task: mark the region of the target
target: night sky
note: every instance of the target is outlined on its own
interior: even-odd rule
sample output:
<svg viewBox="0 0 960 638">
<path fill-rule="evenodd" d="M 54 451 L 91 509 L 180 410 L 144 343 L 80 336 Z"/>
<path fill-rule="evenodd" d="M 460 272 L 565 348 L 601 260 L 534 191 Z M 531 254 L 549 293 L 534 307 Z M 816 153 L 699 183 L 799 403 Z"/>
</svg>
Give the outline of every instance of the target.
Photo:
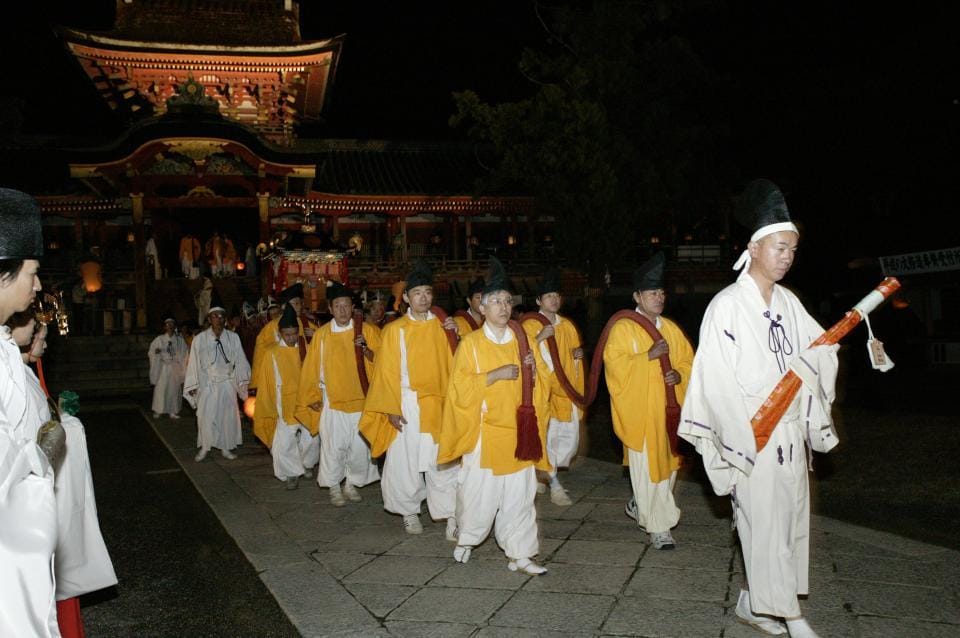
<svg viewBox="0 0 960 638">
<path fill-rule="evenodd" d="M 819 248 L 841 259 L 946 247 L 960 243 L 960 234 L 943 230 L 958 206 L 958 116 L 960 112 L 960 38 L 949 30 L 958 24 L 950 3 L 902 4 L 884 10 L 873 3 L 688 0 L 680 3 L 668 30 L 690 40 L 704 64 L 726 87 L 715 108 L 731 125 L 730 143 L 724 150 L 744 180 L 763 175 L 781 184 L 795 217 L 806 222 Z M 462 134 L 446 124 L 453 110 L 451 92 L 472 87 L 487 101 L 514 100 L 533 90 L 516 68 L 523 46 L 543 47 L 547 39 L 528 1 L 515 1 L 480 3 L 409 3 L 301 2 L 302 34 L 307 40 L 347 33 L 324 135 L 331 137 L 399 139 L 455 139 Z M 116 125 L 46 25 L 46 21 L 93 29 L 110 28 L 114 0 L 78 2 L 59 0 L 35 8 L 4 40 L 5 58 L 26 60 L 18 81 L 7 80 L 2 92 L 25 100 L 23 133 L 60 135 L 95 132 L 107 137 Z"/>
</svg>

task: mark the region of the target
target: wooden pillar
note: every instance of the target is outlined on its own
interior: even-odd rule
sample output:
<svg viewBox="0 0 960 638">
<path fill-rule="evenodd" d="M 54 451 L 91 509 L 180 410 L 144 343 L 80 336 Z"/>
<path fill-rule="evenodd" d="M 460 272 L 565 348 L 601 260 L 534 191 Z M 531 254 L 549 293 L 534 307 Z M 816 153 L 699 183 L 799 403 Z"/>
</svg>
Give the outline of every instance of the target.
<svg viewBox="0 0 960 638">
<path fill-rule="evenodd" d="M 146 266 L 145 243 L 143 197 L 143 193 L 131 193 L 132 211 L 135 245 L 135 294 L 136 316 L 136 328 L 141 329 L 147 328 L 146 299 Z"/>
<path fill-rule="evenodd" d="M 330 226 L 331 238 L 334 242 L 338 241 L 340 236 L 339 221 L 339 216 L 333 214 L 330 218 Z"/>
<path fill-rule="evenodd" d="M 536 218 L 532 213 L 528 213 L 526 217 L 528 229 L 528 255 L 530 259 L 536 259 L 537 255 L 536 244 Z"/>
<path fill-rule="evenodd" d="M 257 193 L 258 202 L 259 224 L 259 241 L 262 243 L 269 243 L 271 236 L 269 210 L 269 192 Z"/>
<path fill-rule="evenodd" d="M 452 259 L 456 261 L 460 259 L 459 228 L 460 215 L 456 214 L 452 216 L 451 221 L 450 243 L 452 246 Z"/>
<path fill-rule="evenodd" d="M 468 261 L 473 261 L 473 248 L 471 243 L 473 236 L 472 220 L 470 216 L 465 216 L 465 256 Z"/>
<path fill-rule="evenodd" d="M 258 204 L 259 230 L 259 239 L 260 243 L 269 244 L 271 237 L 269 206 L 269 192 L 257 192 Z M 258 264 L 258 271 L 260 275 L 261 296 L 265 295 L 269 290 L 270 278 L 272 274 L 272 268 L 267 267 L 265 263 L 262 262 Z M 259 260 L 259 255 L 255 257 Z"/>
<path fill-rule="evenodd" d="M 407 220 L 406 216 L 401 216 L 399 219 L 400 227 L 400 231 L 402 239 L 401 250 L 401 259 L 404 264 L 408 263 L 408 247 L 407 224 Z"/>
<path fill-rule="evenodd" d="M 510 237 L 512 237 L 514 242 L 513 245 L 509 246 L 509 256 L 514 259 L 518 257 L 519 255 L 518 245 L 520 242 L 518 227 L 518 215 L 511 215 L 511 224 Z"/>
<path fill-rule="evenodd" d="M 73 237 L 75 245 L 79 254 L 83 254 L 83 215 L 77 210 L 77 216 L 73 218 Z"/>
</svg>

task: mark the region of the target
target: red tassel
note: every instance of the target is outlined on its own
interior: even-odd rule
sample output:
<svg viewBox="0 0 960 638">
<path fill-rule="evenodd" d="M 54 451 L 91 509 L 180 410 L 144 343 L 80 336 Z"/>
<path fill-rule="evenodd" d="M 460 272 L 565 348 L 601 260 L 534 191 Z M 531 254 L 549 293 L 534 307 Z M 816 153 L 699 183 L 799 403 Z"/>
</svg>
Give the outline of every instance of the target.
<svg viewBox="0 0 960 638">
<path fill-rule="evenodd" d="M 665 425 L 671 450 L 675 456 L 679 456 L 678 443 L 678 428 L 680 420 L 681 409 L 679 405 L 670 406 L 669 401 L 666 410 L 666 421 Z"/>
<path fill-rule="evenodd" d="M 517 412 L 517 444 L 515 456 L 520 461 L 539 461 L 542 457 L 542 447 L 539 435 L 536 411 L 531 405 L 519 405 Z"/>
</svg>

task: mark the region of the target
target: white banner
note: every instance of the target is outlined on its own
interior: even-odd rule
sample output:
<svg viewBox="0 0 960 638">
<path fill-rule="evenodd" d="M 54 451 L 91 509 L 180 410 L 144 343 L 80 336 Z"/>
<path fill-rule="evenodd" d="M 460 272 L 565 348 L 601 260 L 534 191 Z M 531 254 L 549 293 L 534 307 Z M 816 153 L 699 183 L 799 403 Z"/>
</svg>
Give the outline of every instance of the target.
<svg viewBox="0 0 960 638">
<path fill-rule="evenodd" d="M 960 247 L 890 256 L 879 257 L 884 276 L 893 276 L 947 271 L 960 269 Z"/>
</svg>

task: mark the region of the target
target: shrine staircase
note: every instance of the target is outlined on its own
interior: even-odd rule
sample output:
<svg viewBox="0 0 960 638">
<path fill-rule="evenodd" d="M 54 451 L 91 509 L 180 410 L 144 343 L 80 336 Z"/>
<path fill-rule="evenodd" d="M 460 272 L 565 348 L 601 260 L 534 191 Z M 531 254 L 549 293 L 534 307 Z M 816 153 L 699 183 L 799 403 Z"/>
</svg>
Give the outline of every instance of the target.
<svg viewBox="0 0 960 638">
<path fill-rule="evenodd" d="M 55 397 L 63 390 L 72 390 L 80 396 L 81 407 L 92 398 L 119 397 L 135 398 L 150 392 L 149 369 L 147 351 L 154 334 L 119 334 L 107 336 L 75 336 L 61 337 L 57 335 L 48 338 L 48 348 L 42 360 L 45 379 L 51 395 Z"/>
</svg>

